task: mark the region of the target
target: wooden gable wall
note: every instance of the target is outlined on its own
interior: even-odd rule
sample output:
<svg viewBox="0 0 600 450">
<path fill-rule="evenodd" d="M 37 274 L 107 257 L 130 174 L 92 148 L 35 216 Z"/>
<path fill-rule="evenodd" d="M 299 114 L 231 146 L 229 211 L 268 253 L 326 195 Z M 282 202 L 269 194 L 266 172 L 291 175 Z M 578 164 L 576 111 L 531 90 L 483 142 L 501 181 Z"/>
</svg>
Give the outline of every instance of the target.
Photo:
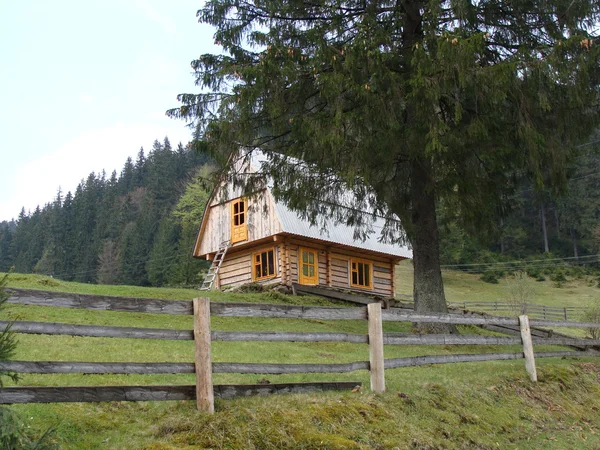
<svg viewBox="0 0 600 450">
<path fill-rule="evenodd" d="M 231 192 L 228 200 L 219 202 L 218 196 L 214 198 L 207 210 L 206 221 L 201 232 L 200 246 L 196 249 L 195 256 L 201 256 L 216 252 L 222 242 L 231 240 L 231 231 L 232 221 L 231 202 L 240 198 L 239 192 Z M 266 189 L 247 198 L 247 214 L 246 221 L 248 233 L 247 240 L 234 244 L 234 247 L 275 235 L 281 231 L 281 227 L 275 211 L 274 199 Z"/>
</svg>

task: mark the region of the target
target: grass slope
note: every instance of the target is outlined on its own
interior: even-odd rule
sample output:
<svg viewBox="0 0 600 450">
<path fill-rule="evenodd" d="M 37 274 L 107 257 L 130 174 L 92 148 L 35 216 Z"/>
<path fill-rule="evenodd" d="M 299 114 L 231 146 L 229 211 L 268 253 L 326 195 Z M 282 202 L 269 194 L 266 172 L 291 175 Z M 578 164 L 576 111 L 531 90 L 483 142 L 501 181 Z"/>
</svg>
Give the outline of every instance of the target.
<svg viewBox="0 0 600 450">
<path fill-rule="evenodd" d="M 56 426 L 56 439 L 62 449 L 194 449 L 198 448 L 243 449 L 315 448 L 330 449 L 413 448 L 599 448 L 600 369 L 598 358 L 538 360 L 539 384 L 528 382 L 522 361 L 452 364 L 390 370 L 386 372 L 387 394 L 375 395 L 368 392 L 369 374 L 365 371 L 343 374 L 251 375 L 215 374 L 215 383 L 255 383 L 264 377 L 273 382 L 352 380 L 362 382 L 365 388 L 355 393 L 327 393 L 315 395 L 290 395 L 217 401 L 215 416 L 204 416 L 197 413 L 192 402 L 163 402 L 79 404 L 49 404 L 13 405 L 32 427 L 40 431 L 50 426 Z M 193 361 L 192 342 L 20 335 L 17 360 L 111 361 Z M 343 343 L 306 343 L 214 342 L 213 361 L 341 363 L 368 359 L 368 346 Z M 11 319 L 186 329 L 192 328 L 192 317 L 76 310 L 57 308 L 8 305 L 3 315 Z M 123 286 L 103 286 L 69 283 L 37 276 L 16 274 L 11 277 L 10 286 L 72 292 L 174 299 L 189 299 L 199 294 L 195 290 L 146 288 Z M 216 330 L 335 331 L 366 334 L 367 324 L 363 321 L 337 321 L 231 318 L 214 317 L 211 326 Z M 194 384 L 194 375 L 124 375 L 120 376 L 82 375 L 23 375 L 20 385 L 91 385 Z M 386 358 L 429 354 L 519 351 L 519 347 L 467 346 L 385 346 Z M 326 301 L 308 297 L 289 297 L 274 293 L 230 294 L 210 292 L 211 300 L 332 305 Z M 472 279 L 473 291 L 490 289 L 472 276 L 444 274 L 450 286 Z M 411 324 L 385 323 L 385 331 L 408 332 Z M 475 327 L 462 327 L 462 333 L 483 333 Z M 539 346 L 538 351 L 552 350 L 557 347 Z"/>
<path fill-rule="evenodd" d="M 534 292 L 530 302 L 542 305 L 563 307 L 568 306 L 578 306 L 585 307 L 600 301 L 600 291 L 597 277 L 591 276 L 583 276 L 579 278 L 570 278 L 558 288 L 555 282 L 548 279 L 545 281 L 532 283 Z M 506 301 L 507 293 L 507 278 L 500 279 L 498 284 L 492 284 L 481 281 L 479 275 L 456 271 L 446 270 L 442 272 L 447 301 L 451 303 L 472 302 L 501 302 Z M 409 259 L 396 266 L 396 283 L 397 293 L 412 296 L 413 265 Z"/>
</svg>

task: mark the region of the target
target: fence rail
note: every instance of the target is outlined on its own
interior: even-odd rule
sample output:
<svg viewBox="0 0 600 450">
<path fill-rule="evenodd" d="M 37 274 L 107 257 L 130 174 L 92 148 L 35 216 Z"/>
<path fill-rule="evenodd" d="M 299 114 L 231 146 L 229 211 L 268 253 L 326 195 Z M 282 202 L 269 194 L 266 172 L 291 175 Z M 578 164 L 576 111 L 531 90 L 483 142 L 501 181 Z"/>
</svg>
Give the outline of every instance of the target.
<svg viewBox="0 0 600 450">
<path fill-rule="evenodd" d="M 567 306 L 563 307 L 557 306 L 549 306 L 529 303 L 519 304 L 514 304 L 507 302 L 472 302 L 464 301 L 450 303 L 448 307 L 458 308 L 466 310 L 476 310 L 488 312 L 512 312 L 516 314 L 526 314 L 531 317 L 536 317 L 546 319 L 561 319 L 567 321 L 573 318 L 582 318 L 588 308 L 576 306 Z"/>
<path fill-rule="evenodd" d="M 158 363 L 102 362 L 9 361 L 0 363 L 0 370 L 22 373 L 145 374 L 167 374 L 196 373 L 195 396 L 199 410 L 214 412 L 214 396 L 221 395 L 218 387 L 212 385 L 212 373 L 276 374 L 311 373 L 343 373 L 369 369 L 371 376 L 371 389 L 377 392 L 385 391 L 385 369 L 432 364 L 479 361 L 506 360 L 525 358 L 527 370 L 532 380 L 536 379 L 534 358 L 579 355 L 588 353 L 574 351 L 533 353 L 533 344 L 550 344 L 600 348 L 600 341 L 565 337 L 531 338 L 530 326 L 597 328 L 597 323 L 542 320 L 529 320 L 527 316 L 516 318 L 492 317 L 452 314 L 424 314 L 391 309 L 382 311 L 380 304 L 371 304 L 366 307 L 352 308 L 333 308 L 243 303 L 212 303 L 206 298 L 182 301 L 112 297 L 12 289 L 8 302 L 30 305 L 120 311 L 194 315 L 194 330 L 182 330 L 84 325 L 24 321 L 11 322 L 13 331 L 23 333 L 118 338 L 185 340 L 195 340 L 195 362 L 162 362 Z M 211 341 L 322 342 L 345 342 L 369 345 L 369 361 L 359 361 L 340 364 L 277 364 L 230 362 L 211 362 Z M 0 404 L 27 401 L 88 401 L 80 399 L 93 398 L 95 402 L 105 398 L 130 400 L 141 399 L 171 399 L 184 394 L 193 399 L 188 387 L 136 387 L 45 388 L 0 388 Z M 368 334 L 276 332 L 210 331 L 210 316 L 335 320 L 368 320 Z M 520 326 L 521 337 L 439 335 L 415 335 L 404 333 L 382 333 L 382 321 L 401 322 Z M 525 346 L 523 353 L 496 353 L 437 355 L 384 359 L 383 345 L 521 345 Z M 308 384 L 296 388 L 305 390 L 315 386 L 319 389 L 328 389 L 328 383 Z M 333 389 L 359 384 L 351 381 L 347 386 L 342 383 L 330 384 Z M 275 392 L 293 391 L 295 385 L 289 384 Z M 0 328 L 10 323 L 0 321 Z M 242 386 L 239 391 L 248 392 Z M 228 392 L 235 392 L 230 386 Z"/>
</svg>

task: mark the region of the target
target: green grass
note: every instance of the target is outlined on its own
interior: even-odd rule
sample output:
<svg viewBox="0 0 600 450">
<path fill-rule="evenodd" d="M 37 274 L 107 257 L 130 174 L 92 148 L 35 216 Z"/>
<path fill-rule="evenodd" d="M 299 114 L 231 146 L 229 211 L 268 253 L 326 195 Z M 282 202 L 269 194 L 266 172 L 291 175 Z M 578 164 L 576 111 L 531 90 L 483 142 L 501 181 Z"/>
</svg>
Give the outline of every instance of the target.
<svg viewBox="0 0 600 450">
<path fill-rule="evenodd" d="M 38 433 L 50 426 L 56 426 L 56 442 L 64 449 L 193 449 L 200 448 L 239 449 L 320 448 L 325 449 L 422 448 L 596 448 L 600 447 L 600 370 L 597 357 L 538 359 L 539 384 L 529 383 L 522 360 L 424 366 L 386 371 L 387 392 L 381 396 L 368 393 L 369 375 L 365 370 L 346 374 L 251 375 L 215 374 L 214 383 L 254 383 L 266 377 L 271 383 L 307 381 L 360 381 L 365 388 L 355 393 L 330 393 L 217 400 L 215 416 L 198 415 L 192 402 L 129 402 L 12 405 Z M 16 360 L 113 361 L 193 361 L 193 342 L 53 336 L 20 335 Z M 368 360 L 368 345 L 338 343 L 213 342 L 213 361 L 220 362 L 338 363 Z M 3 318 L 88 324 L 183 329 L 192 329 L 192 317 L 9 305 L 2 312 Z M 18 274 L 12 275 L 9 286 L 69 292 L 176 299 L 189 299 L 199 295 L 197 290 L 86 285 Z M 342 321 L 230 318 L 213 317 L 210 324 L 214 330 L 283 331 L 328 331 L 367 333 L 367 321 Z M 194 384 L 194 375 L 23 375 L 19 385 L 89 385 Z M 521 351 L 519 346 L 385 346 L 385 358 L 437 354 Z M 213 301 L 232 301 L 334 305 L 316 298 L 267 294 L 233 294 L 210 292 Z M 472 284 L 474 291 L 493 293 L 488 286 L 465 274 L 444 274 L 449 287 Z M 385 322 L 384 331 L 410 332 L 410 324 Z M 461 332 L 489 334 L 475 327 L 461 327 Z M 537 346 L 537 351 L 550 351 L 559 347 Z"/>
<path fill-rule="evenodd" d="M 600 290 L 597 286 L 597 277 L 585 276 L 578 279 L 569 278 L 560 288 L 556 287 L 556 283 L 548 279 L 545 281 L 532 283 L 534 291 L 531 302 L 542 305 L 563 307 L 568 306 L 586 307 L 595 302 L 600 302 Z M 507 278 L 500 279 L 498 284 L 493 284 L 482 282 L 479 274 L 473 274 L 457 271 L 446 270 L 442 272 L 446 297 L 449 303 L 474 302 L 505 302 L 507 295 Z M 396 288 L 398 294 L 412 295 L 413 265 L 409 259 L 396 266 Z"/>
</svg>

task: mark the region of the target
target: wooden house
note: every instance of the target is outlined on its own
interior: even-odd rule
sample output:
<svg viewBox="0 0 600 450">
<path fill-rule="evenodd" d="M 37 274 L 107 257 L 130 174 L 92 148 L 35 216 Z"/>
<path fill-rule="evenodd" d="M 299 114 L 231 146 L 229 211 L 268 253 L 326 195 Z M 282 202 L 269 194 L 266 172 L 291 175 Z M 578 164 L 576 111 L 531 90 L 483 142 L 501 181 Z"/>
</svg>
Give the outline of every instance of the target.
<svg viewBox="0 0 600 450">
<path fill-rule="evenodd" d="M 193 252 L 193 256 L 213 261 L 215 257 L 223 259 L 215 277 L 215 286 L 222 289 L 235 287 L 249 283 L 277 283 L 290 286 L 294 283 L 302 285 L 324 286 L 393 298 L 395 290 L 395 266 L 401 260 L 412 257 L 412 251 L 406 247 L 378 242 L 379 233 L 373 233 L 364 241 L 354 239 L 354 229 L 345 225 L 329 223 L 325 232 L 322 227 L 313 226 L 281 202 L 275 200 L 268 186 L 250 196 L 242 196 L 242 190 L 232 183 L 216 188 L 207 205 Z M 384 224 L 384 218 L 374 218 L 373 229 L 381 229 Z M 241 170 L 257 171 L 255 158 Z"/>
</svg>

